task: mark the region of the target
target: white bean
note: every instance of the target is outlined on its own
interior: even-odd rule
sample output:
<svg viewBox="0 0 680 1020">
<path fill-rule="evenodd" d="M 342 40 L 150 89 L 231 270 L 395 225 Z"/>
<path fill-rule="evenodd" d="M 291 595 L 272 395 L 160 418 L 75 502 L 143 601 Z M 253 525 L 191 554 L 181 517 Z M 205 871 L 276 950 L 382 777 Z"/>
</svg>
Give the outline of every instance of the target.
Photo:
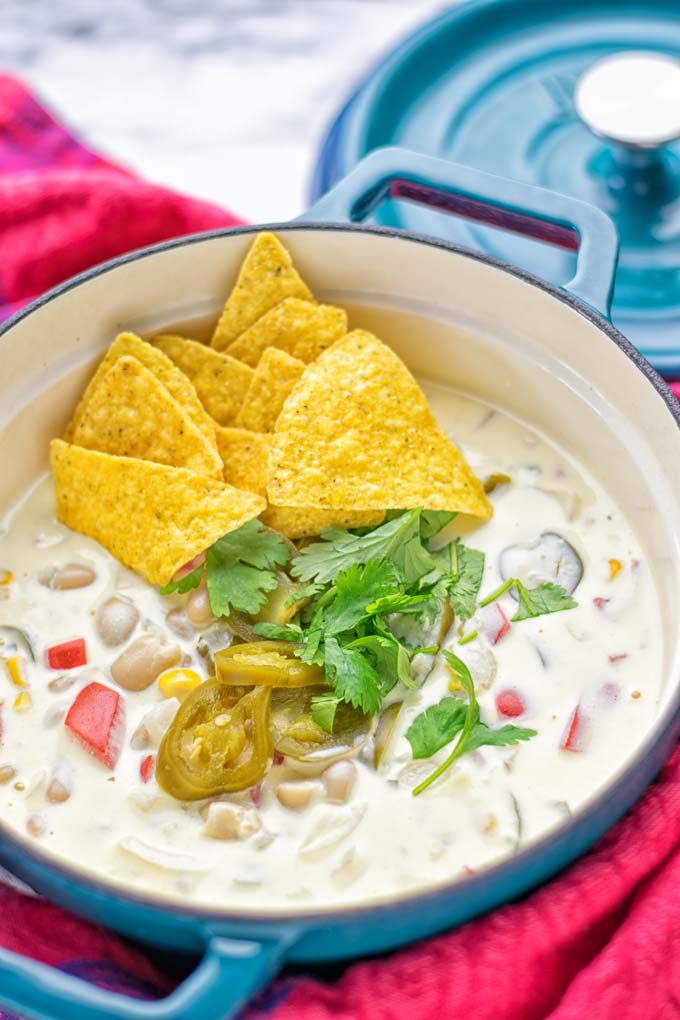
<svg viewBox="0 0 680 1020">
<path fill-rule="evenodd" d="M 138 622 L 140 615 L 138 609 L 129 601 L 119 596 L 112 596 L 98 607 L 95 618 L 95 628 L 100 639 L 106 647 L 113 647 L 123 644 L 130 637 Z"/>
<path fill-rule="evenodd" d="M 56 677 L 49 681 L 48 686 L 47 684 L 49 690 L 55 693 L 62 693 L 71 688 L 76 681 L 76 677 L 73 675 L 68 675 L 64 674 Z"/>
<path fill-rule="evenodd" d="M 64 762 L 58 762 L 53 769 L 46 791 L 46 799 L 51 803 L 62 803 L 66 801 L 70 798 L 72 791 L 72 775 L 70 770 Z"/>
<path fill-rule="evenodd" d="M 214 621 L 215 617 L 212 611 L 209 600 L 208 593 L 206 588 L 199 588 L 191 593 L 188 599 L 186 607 L 186 614 L 191 623 L 198 627 L 204 627 Z"/>
<path fill-rule="evenodd" d="M 39 814 L 31 814 L 28 818 L 26 824 L 27 831 L 33 836 L 38 837 L 42 836 L 45 832 L 47 827 L 46 822 L 43 816 Z"/>
<path fill-rule="evenodd" d="M 176 645 L 166 644 L 163 638 L 155 634 L 146 634 L 133 641 L 118 657 L 111 665 L 111 674 L 115 682 L 128 691 L 140 691 L 150 686 L 162 672 L 176 665 L 181 657 L 181 649 Z"/>
<path fill-rule="evenodd" d="M 355 763 L 349 760 L 342 760 L 332 764 L 323 772 L 322 779 L 326 794 L 326 799 L 334 803 L 343 803 L 347 801 L 351 793 L 357 778 L 357 769 Z"/>
<path fill-rule="evenodd" d="M 47 728 L 52 728 L 58 725 L 65 717 L 68 709 L 68 705 L 58 704 L 54 704 L 48 708 L 43 717 L 43 725 Z"/>
<path fill-rule="evenodd" d="M 259 813 L 252 808 L 247 808 L 237 804 L 223 801 L 214 801 L 208 805 L 203 834 L 209 838 L 225 840 L 237 840 L 246 839 L 262 827 Z"/>
<path fill-rule="evenodd" d="M 137 726 L 132 735 L 129 742 L 130 746 L 133 750 L 143 750 L 148 749 L 151 745 L 149 734 L 143 722 Z"/>
<path fill-rule="evenodd" d="M 82 588 L 88 586 L 94 582 L 96 575 L 94 569 L 86 564 L 69 563 L 59 567 L 52 567 L 40 574 L 39 579 L 40 583 L 46 587 L 55 590 L 69 590 Z"/>
<path fill-rule="evenodd" d="M 166 614 L 165 621 L 167 625 L 173 632 L 176 636 L 186 640 L 191 639 L 194 635 L 194 628 L 183 607 L 175 607 Z"/>
<path fill-rule="evenodd" d="M 318 781 L 309 780 L 300 782 L 288 781 L 281 782 L 276 789 L 276 796 L 282 806 L 290 810 L 300 811 L 305 809 L 319 793 L 321 788 Z"/>
</svg>

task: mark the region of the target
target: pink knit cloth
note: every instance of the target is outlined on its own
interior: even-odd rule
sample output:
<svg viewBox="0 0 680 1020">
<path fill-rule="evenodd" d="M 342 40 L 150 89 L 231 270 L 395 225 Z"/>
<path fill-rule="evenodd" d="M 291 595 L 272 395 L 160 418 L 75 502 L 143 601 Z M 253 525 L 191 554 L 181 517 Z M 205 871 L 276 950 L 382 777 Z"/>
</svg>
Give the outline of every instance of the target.
<svg viewBox="0 0 680 1020">
<path fill-rule="evenodd" d="M 666 1020 L 680 1017 L 680 750 L 676 750 L 644 798 L 588 855 L 532 895 L 462 927 L 379 960 L 354 964 L 332 985 L 311 977 L 280 978 L 243 1012 L 242 1020 L 481 1020 Z M 240 222 L 216 207 L 147 183 L 84 147 L 13 78 L 0 76 L 0 318 L 56 283 L 104 259 L 162 239 Z M 173 967 L 150 962 L 141 949 L 44 901 L 0 886 L 0 944 L 112 989 L 143 997 L 163 995 L 174 983 Z"/>
</svg>

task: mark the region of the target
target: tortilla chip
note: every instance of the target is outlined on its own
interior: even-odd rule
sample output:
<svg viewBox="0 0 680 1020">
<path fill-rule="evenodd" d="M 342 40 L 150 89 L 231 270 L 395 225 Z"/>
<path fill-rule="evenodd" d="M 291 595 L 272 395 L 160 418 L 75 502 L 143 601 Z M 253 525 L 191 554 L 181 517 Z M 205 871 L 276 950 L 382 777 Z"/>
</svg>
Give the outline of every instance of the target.
<svg viewBox="0 0 680 1020">
<path fill-rule="evenodd" d="M 259 515 L 262 522 L 292 540 L 318 536 L 325 529 L 335 526 L 346 529 L 376 526 L 384 521 L 385 511 L 341 510 L 330 510 L 311 508 L 275 507 L 270 504 L 267 510 Z"/>
<path fill-rule="evenodd" d="M 216 449 L 197 428 L 179 404 L 153 373 L 133 357 L 126 356 L 118 359 L 104 375 L 100 373 L 73 433 L 73 441 L 76 445 L 117 456 L 125 456 L 162 463 L 218 478 L 222 478 L 222 463 Z"/>
<path fill-rule="evenodd" d="M 236 425 L 258 432 L 272 432 L 285 401 L 305 370 L 305 364 L 276 348 L 267 348 L 254 372 L 252 380 L 236 420 Z"/>
<path fill-rule="evenodd" d="M 239 488 L 265 497 L 268 469 L 268 460 L 272 439 L 270 434 L 256 433 L 240 428 L 217 428 L 218 448 L 224 462 L 224 481 Z M 383 511 L 351 511 L 277 507 L 269 506 L 259 517 L 264 523 L 292 539 L 316 536 L 325 528 L 335 525 L 346 528 L 365 527 L 380 524 L 384 517 Z"/>
<path fill-rule="evenodd" d="M 291 257 L 275 235 L 261 232 L 255 239 L 243 263 L 235 286 L 225 304 L 211 341 L 213 348 L 223 350 L 269 310 L 288 297 L 294 297 L 313 302 L 311 293 L 293 266 Z"/>
<path fill-rule="evenodd" d="M 229 425 L 234 422 L 253 376 L 253 370 L 235 358 L 219 352 L 199 342 L 173 335 L 154 336 L 150 342 L 167 356 L 191 381 L 203 406 L 213 419 L 221 425 Z"/>
<path fill-rule="evenodd" d="M 229 345 L 225 352 L 251 366 L 256 367 L 266 347 L 278 348 L 305 363 L 313 361 L 334 342 L 347 333 L 347 313 L 342 309 L 327 305 L 318 305 L 296 298 L 287 298 L 262 316 L 248 329 Z"/>
<path fill-rule="evenodd" d="M 358 330 L 338 341 L 308 368 L 288 398 L 276 424 L 269 462 L 268 499 L 276 505 L 350 509 L 409 508 L 418 507 L 463 512 L 488 520 L 493 510 L 480 483 L 459 451 L 439 427 L 418 384 L 394 352 L 370 333 Z"/>
<path fill-rule="evenodd" d="M 219 427 L 216 431 L 218 447 L 224 464 L 223 473 L 224 481 L 238 488 L 266 497 L 267 471 L 269 452 L 271 444 L 271 435 L 259 433 L 236 427 Z"/>
<path fill-rule="evenodd" d="M 102 377 L 120 357 L 128 355 L 134 357 L 155 375 L 210 443 L 215 444 L 214 426 L 201 404 L 189 379 L 160 351 L 151 346 L 132 333 L 121 333 L 112 344 L 97 369 L 83 395 L 72 420 L 65 433 L 65 439 L 71 442 L 75 430 L 84 412 L 92 392 Z"/>
<path fill-rule="evenodd" d="M 122 563 L 154 584 L 164 585 L 170 581 L 178 569 L 221 537 L 261 513 L 266 503 L 262 498 L 189 471 L 138 459 L 112 456 L 54 440 L 51 444 L 51 462 L 55 485 L 57 516 L 65 525 L 97 541 Z"/>
</svg>

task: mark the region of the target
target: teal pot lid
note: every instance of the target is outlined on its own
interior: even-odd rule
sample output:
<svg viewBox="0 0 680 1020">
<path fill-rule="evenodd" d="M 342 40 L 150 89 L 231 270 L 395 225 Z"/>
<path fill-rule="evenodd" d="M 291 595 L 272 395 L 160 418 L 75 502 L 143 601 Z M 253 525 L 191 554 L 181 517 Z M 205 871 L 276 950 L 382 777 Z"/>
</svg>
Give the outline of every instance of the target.
<svg viewBox="0 0 680 1020">
<path fill-rule="evenodd" d="M 614 221 L 622 244 L 612 310 L 613 321 L 665 375 L 680 375 L 680 23 L 680 0 L 569 0 L 474 0 L 454 7 L 421 28 L 384 59 L 348 101 L 327 134 L 311 186 L 315 200 L 376 146 L 397 145 L 574 196 L 601 207 Z M 569 276 L 571 256 L 543 245 L 404 202 L 386 204 L 374 214 L 377 223 L 444 238 L 491 254 L 558 284 Z"/>
</svg>

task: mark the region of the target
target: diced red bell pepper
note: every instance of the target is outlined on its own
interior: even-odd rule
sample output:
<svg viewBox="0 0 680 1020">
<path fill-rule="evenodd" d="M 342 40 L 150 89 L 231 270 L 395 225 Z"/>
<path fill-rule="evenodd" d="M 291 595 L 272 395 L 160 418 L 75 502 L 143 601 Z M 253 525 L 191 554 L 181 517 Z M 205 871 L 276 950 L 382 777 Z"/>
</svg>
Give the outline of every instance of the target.
<svg viewBox="0 0 680 1020">
<path fill-rule="evenodd" d="M 261 805 L 262 795 L 262 783 L 260 782 L 248 790 L 248 794 L 251 801 L 257 808 Z"/>
<path fill-rule="evenodd" d="M 495 602 L 481 609 L 481 616 L 484 632 L 493 645 L 497 644 L 510 629 L 510 622 L 506 616 L 499 602 Z"/>
<path fill-rule="evenodd" d="M 610 600 L 604 597 L 596 597 L 592 599 L 593 603 L 598 609 L 603 610 Z"/>
<path fill-rule="evenodd" d="M 521 715 L 526 711 L 526 707 L 522 698 L 519 693 L 513 690 L 506 690 L 499 693 L 495 700 L 496 707 L 499 715 L 511 718 L 515 718 Z"/>
<path fill-rule="evenodd" d="M 51 669 L 65 670 L 76 668 L 87 664 L 87 654 L 85 640 L 82 638 L 77 638 L 51 647 L 47 649 L 47 659 Z"/>
<path fill-rule="evenodd" d="M 115 768 L 122 747 L 125 722 L 125 704 L 120 695 L 112 689 L 97 682 L 89 684 L 79 692 L 67 714 L 64 723 L 89 753 L 111 770 Z"/>
<path fill-rule="evenodd" d="M 609 655 L 608 659 L 611 664 L 615 664 L 627 658 L 628 657 L 627 653 L 621 653 L 617 654 Z"/>
<path fill-rule="evenodd" d="M 145 784 L 149 782 L 154 773 L 155 763 L 155 755 L 151 754 L 143 758 L 140 764 L 140 777 Z"/>
<path fill-rule="evenodd" d="M 574 709 L 571 715 L 560 746 L 562 750 L 577 752 L 584 749 L 586 733 L 586 720 L 579 704 Z"/>
<path fill-rule="evenodd" d="M 189 573 L 190 573 L 200 565 L 204 563 L 206 559 L 206 552 L 201 552 L 177 570 L 173 578 L 174 582 Z"/>
</svg>

